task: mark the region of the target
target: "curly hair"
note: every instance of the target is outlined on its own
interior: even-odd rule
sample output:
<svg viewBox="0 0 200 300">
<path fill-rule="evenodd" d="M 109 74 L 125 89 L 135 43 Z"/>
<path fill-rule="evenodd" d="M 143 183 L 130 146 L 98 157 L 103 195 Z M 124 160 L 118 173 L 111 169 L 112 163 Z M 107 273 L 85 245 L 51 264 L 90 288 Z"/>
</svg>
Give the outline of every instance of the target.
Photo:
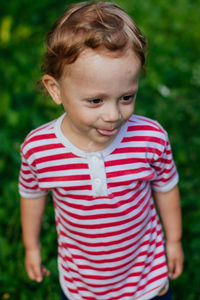
<svg viewBox="0 0 200 300">
<path fill-rule="evenodd" d="M 130 16 L 121 8 L 117 5 L 111 2 L 95 1 L 90 2 L 81 2 L 73 5 L 56 21 L 51 30 L 47 35 L 46 46 L 46 51 L 42 68 L 41 68 L 43 72 L 52 76 L 57 79 L 61 77 L 64 67 L 68 64 L 72 64 L 86 48 L 98 50 L 98 48 L 105 48 L 111 51 L 122 51 L 130 46 L 136 55 L 140 60 L 142 68 L 145 64 L 145 50 L 147 43 L 146 38 L 142 35 L 140 30 Z"/>
</svg>

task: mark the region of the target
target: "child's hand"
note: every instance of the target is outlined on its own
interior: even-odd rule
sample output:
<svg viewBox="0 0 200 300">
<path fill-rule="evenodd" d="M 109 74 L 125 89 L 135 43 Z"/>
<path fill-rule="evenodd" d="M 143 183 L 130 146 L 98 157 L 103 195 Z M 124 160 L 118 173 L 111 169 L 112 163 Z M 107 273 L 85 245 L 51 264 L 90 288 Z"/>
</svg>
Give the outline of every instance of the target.
<svg viewBox="0 0 200 300">
<path fill-rule="evenodd" d="M 41 263 L 41 258 L 40 247 L 33 249 L 26 249 L 25 258 L 25 262 L 26 268 L 29 278 L 38 282 L 41 282 L 43 278 L 43 276 L 49 276 L 50 274 L 50 273 Z"/>
<path fill-rule="evenodd" d="M 183 269 L 184 256 L 181 244 L 181 242 L 174 242 L 166 241 L 166 249 L 167 261 L 168 265 L 169 279 L 174 279 L 178 278 L 181 274 Z"/>
</svg>

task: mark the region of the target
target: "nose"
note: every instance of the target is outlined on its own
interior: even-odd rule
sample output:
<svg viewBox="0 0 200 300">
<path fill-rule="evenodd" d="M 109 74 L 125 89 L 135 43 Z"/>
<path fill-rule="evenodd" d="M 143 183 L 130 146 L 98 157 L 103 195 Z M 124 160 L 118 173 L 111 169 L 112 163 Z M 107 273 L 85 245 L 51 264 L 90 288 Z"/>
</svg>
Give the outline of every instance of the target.
<svg viewBox="0 0 200 300">
<path fill-rule="evenodd" d="M 117 103 L 111 103 L 107 104 L 104 108 L 104 110 L 102 114 L 102 118 L 104 122 L 116 122 L 120 120 L 122 116 L 121 115 L 120 109 Z"/>
</svg>

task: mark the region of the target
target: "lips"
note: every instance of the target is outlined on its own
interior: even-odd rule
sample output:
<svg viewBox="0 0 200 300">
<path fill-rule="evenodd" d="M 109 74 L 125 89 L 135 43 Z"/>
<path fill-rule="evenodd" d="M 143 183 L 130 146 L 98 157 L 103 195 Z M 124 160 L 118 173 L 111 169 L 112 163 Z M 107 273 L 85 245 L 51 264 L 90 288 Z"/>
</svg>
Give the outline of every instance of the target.
<svg viewBox="0 0 200 300">
<path fill-rule="evenodd" d="M 113 136 L 117 134 L 118 132 L 118 128 L 115 128 L 111 130 L 105 129 L 97 129 L 97 132 L 101 134 L 101 135 L 108 136 Z"/>
</svg>

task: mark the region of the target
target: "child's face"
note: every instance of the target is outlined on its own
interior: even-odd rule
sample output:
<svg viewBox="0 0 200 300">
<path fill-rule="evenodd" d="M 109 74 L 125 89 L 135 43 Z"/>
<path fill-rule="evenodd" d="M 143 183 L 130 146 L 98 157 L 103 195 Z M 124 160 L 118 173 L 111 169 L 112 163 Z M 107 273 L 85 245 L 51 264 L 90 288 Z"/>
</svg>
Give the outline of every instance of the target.
<svg viewBox="0 0 200 300">
<path fill-rule="evenodd" d="M 135 100 L 138 88 L 138 83 L 141 67 L 140 61 L 134 54 L 132 50 L 128 50 L 122 55 L 117 57 L 112 54 L 112 52 L 106 51 L 99 52 L 87 49 L 73 64 L 67 66 L 67 70 L 57 82 L 48 75 L 44 76 L 43 81 L 50 93 L 56 103 L 62 103 L 67 114 L 63 120 L 62 129 L 65 136 L 77 147 L 85 151 L 98 151 L 103 149 L 109 145 L 114 139 L 118 133 L 121 126 L 129 119 L 133 112 L 134 108 Z"/>
</svg>

